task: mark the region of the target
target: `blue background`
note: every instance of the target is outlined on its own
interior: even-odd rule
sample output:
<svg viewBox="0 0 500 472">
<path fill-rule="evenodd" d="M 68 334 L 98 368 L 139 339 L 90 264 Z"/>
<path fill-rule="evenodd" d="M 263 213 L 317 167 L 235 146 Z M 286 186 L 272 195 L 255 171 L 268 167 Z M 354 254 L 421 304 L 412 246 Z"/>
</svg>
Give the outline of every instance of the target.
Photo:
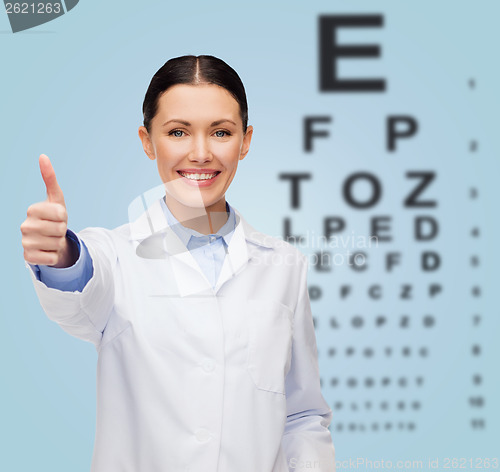
<svg viewBox="0 0 500 472">
<path fill-rule="evenodd" d="M 324 395 L 334 410 L 332 432 L 338 459 L 421 460 L 450 457 L 499 457 L 500 383 L 498 376 L 500 318 L 496 301 L 498 257 L 499 146 L 498 135 L 498 1 L 405 1 L 225 2 L 113 1 L 82 0 L 70 13 L 31 30 L 12 34 L 6 14 L 0 14 L 0 40 L 2 44 L 1 193 L 5 214 L 2 236 L 5 260 L 1 286 L 2 426 L 0 468 L 11 471 L 89 471 L 95 424 L 95 371 L 97 355 L 93 346 L 67 335 L 43 314 L 24 263 L 20 229 L 29 205 L 46 197 L 37 159 L 42 152 L 50 156 L 68 205 L 69 227 L 77 232 L 88 226 L 117 227 L 128 220 L 128 206 L 140 193 L 161 183 L 156 168 L 143 151 L 136 129 L 142 124 L 141 104 L 151 77 L 167 59 L 186 54 L 212 54 L 222 58 L 237 71 L 245 84 L 254 133 L 250 153 L 242 162 L 226 197 L 259 231 L 282 237 L 284 217 L 291 217 L 295 233 L 321 233 L 325 216 L 342 216 L 347 222 L 343 235 L 367 236 L 372 216 L 390 215 L 393 240 L 369 250 L 369 270 L 357 274 L 344 263 L 323 274 L 311 267 L 309 283 L 322 288 L 323 298 L 313 302 Z M 386 93 L 320 93 L 318 86 L 318 15 L 344 13 L 383 14 L 384 27 L 340 30 L 339 43 L 379 43 L 381 58 L 340 61 L 340 76 L 386 78 Z M 382 182 L 382 198 L 374 208 L 354 211 L 342 198 L 342 184 L 351 173 L 369 171 Z M 387 115 L 410 114 L 419 121 L 419 133 L 412 139 L 399 141 L 397 152 L 386 152 L 385 127 Z M 436 209 L 404 209 L 403 201 L 418 182 L 404 176 L 408 170 L 433 170 L 438 176 L 421 197 L 437 199 Z M 307 115 L 332 115 L 329 139 L 315 139 L 313 153 L 303 152 L 303 118 Z M 425 243 L 413 241 L 413 221 L 417 215 L 431 215 L 439 221 L 439 238 Z M 313 178 L 302 185 L 300 209 L 291 209 L 289 183 L 278 179 L 280 172 L 310 172 Z M 407 387 L 346 387 L 346 378 L 385 377 L 411 379 Z M 424 249 L 439 252 L 442 266 L 436 273 L 422 273 L 417 261 Z M 390 251 L 401 251 L 401 263 L 391 274 L 384 271 L 384 259 Z M 383 286 L 383 298 L 375 302 L 367 296 L 367 288 L 378 282 Z M 356 313 L 365 317 L 365 328 L 355 330 L 347 323 Z M 438 320 L 433 328 L 424 329 L 419 320 L 429 312 Z M 430 283 L 441 283 L 444 292 L 430 299 L 426 292 Z M 403 283 L 413 285 L 413 300 L 399 299 Z M 397 321 L 404 312 L 413 319 L 410 329 L 398 328 Z M 375 328 L 372 321 L 381 312 L 391 321 L 383 328 Z M 344 284 L 352 285 L 353 295 L 342 300 L 338 292 Z M 468 397 L 482 395 L 484 407 L 471 408 Z M 483 418 L 486 427 L 475 430 L 470 427 L 471 418 Z M 359 352 L 371 346 L 376 354 L 367 360 Z M 470 255 L 480 256 L 480 267 L 470 268 Z M 333 315 L 342 323 L 339 330 L 328 326 Z M 482 355 L 471 355 L 472 344 L 481 344 Z M 404 345 L 413 351 L 407 359 L 398 353 Z M 471 239 L 470 228 L 479 226 L 481 237 Z M 470 296 L 472 286 L 481 286 L 481 297 Z M 477 153 L 468 151 L 472 138 L 479 142 Z M 478 327 L 471 322 L 474 312 L 483 315 Z M 471 383 L 474 373 L 482 374 L 481 386 Z M 430 351 L 426 358 L 416 355 L 422 345 Z M 342 354 L 349 345 L 358 353 L 350 357 Z M 418 375 L 426 379 L 420 388 L 412 382 Z M 387 345 L 395 350 L 391 358 L 382 353 Z M 409 407 L 415 399 L 422 405 L 417 411 Z M 414 421 L 414 431 L 398 427 Z M 477 188 L 478 198 L 470 199 L 471 187 Z M 385 412 L 378 407 L 383 400 L 390 405 Z M 395 408 L 398 401 L 406 402 L 404 411 Z M 362 407 L 367 400 L 373 403 L 371 410 Z M 334 377 L 340 380 L 335 388 L 329 381 Z M 303 253 L 312 253 L 314 248 L 302 247 Z M 327 355 L 333 346 L 338 355 Z"/>
</svg>

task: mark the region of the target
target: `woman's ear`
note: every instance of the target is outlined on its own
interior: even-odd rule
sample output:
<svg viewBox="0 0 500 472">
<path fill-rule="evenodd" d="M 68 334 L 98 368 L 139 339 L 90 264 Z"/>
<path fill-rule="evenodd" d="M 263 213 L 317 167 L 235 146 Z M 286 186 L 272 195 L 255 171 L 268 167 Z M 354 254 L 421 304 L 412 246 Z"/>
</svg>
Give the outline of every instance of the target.
<svg viewBox="0 0 500 472">
<path fill-rule="evenodd" d="M 239 160 L 241 160 L 246 156 L 249 151 L 251 141 L 253 133 L 253 126 L 249 125 L 243 138 L 243 141 L 241 150 Z"/>
<path fill-rule="evenodd" d="M 147 130 L 144 126 L 140 126 L 138 132 L 140 138 L 142 143 L 143 148 L 148 157 L 152 160 L 155 160 L 156 158 L 151 140 L 149 134 Z"/>
</svg>

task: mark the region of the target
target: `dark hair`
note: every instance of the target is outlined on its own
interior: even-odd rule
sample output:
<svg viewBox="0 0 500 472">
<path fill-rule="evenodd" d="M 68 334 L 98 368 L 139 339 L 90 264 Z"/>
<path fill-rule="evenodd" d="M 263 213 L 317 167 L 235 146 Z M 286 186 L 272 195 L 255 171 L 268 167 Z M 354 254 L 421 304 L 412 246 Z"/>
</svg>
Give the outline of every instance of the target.
<svg viewBox="0 0 500 472">
<path fill-rule="evenodd" d="M 195 85 L 200 84 L 214 84 L 224 88 L 238 101 L 243 127 L 243 132 L 246 134 L 248 118 L 248 108 L 245 90 L 242 82 L 235 70 L 219 58 L 209 55 L 185 55 L 168 60 L 153 76 L 144 99 L 143 106 L 144 125 L 149 133 L 151 128 L 151 122 L 158 110 L 158 101 L 161 95 L 170 87 L 179 84 Z"/>
</svg>

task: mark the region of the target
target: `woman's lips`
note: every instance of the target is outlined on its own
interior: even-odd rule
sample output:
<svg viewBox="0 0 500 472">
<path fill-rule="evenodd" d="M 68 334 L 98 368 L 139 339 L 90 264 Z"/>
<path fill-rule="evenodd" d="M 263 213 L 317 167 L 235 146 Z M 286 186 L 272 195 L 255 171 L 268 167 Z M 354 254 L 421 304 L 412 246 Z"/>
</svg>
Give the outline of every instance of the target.
<svg viewBox="0 0 500 472">
<path fill-rule="evenodd" d="M 216 171 L 212 173 L 206 172 L 190 172 L 176 171 L 181 177 L 183 182 L 192 186 L 199 187 L 206 187 L 212 185 L 216 180 L 221 171 Z M 200 175 L 205 178 L 199 180 L 192 178 L 186 177 L 186 175 L 196 175 L 198 179 Z M 212 177 L 209 176 L 212 175 Z"/>
</svg>

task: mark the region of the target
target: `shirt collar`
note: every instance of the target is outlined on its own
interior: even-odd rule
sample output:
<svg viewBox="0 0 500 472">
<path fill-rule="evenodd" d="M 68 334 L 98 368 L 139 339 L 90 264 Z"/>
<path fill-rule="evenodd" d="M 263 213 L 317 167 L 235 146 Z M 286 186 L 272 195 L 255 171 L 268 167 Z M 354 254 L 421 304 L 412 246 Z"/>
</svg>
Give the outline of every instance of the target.
<svg viewBox="0 0 500 472">
<path fill-rule="evenodd" d="M 176 253 L 174 246 L 170 247 L 173 239 L 168 236 L 171 232 L 180 245 L 184 247 L 178 236 L 170 229 L 164 212 L 161 204 L 162 198 L 154 198 L 152 202 L 150 193 L 144 193 L 133 201 L 129 206 L 129 219 L 134 212 L 132 208 L 143 208 L 143 211 L 126 225 L 129 240 L 134 241 L 139 241 L 139 247 L 150 239 L 154 239 L 163 234 L 169 242 L 165 249 L 168 254 Z M 236 208 L 231 207 L 234 211 L 235 221 L 234 234 L 239 228 L 243 231 L 245 240 L 259 246 L 269 248 L 277 248 L 285 242 L 280 239 L 267 235 L 258 231 L 251 225 L 246 220 Z M 161 189 L 162 196 L 164 194 L 164 188 L 162 184 Z M 137 250 L 139 255 L 140 250 Z"/>
<path fill-rule="evenodd" d="M 191 237 L 208 240 L 210 235 L 206 235 L 183 225 L 177 220 L 168 207 L 165 201 L 165 197 L 163 197 L 160 202 L 168 223 L 168 224 L 179 237 L 184 245 L 187 247 Z M 228 219 L 225 223 L 216 233 L 212 233 L 212 235 L 221 236 L 226 244 L 228 245 L 235 228 L 235 213 L 233 208 L 226 202 L 226 209 L 229 213 Z"/>
</svg>

